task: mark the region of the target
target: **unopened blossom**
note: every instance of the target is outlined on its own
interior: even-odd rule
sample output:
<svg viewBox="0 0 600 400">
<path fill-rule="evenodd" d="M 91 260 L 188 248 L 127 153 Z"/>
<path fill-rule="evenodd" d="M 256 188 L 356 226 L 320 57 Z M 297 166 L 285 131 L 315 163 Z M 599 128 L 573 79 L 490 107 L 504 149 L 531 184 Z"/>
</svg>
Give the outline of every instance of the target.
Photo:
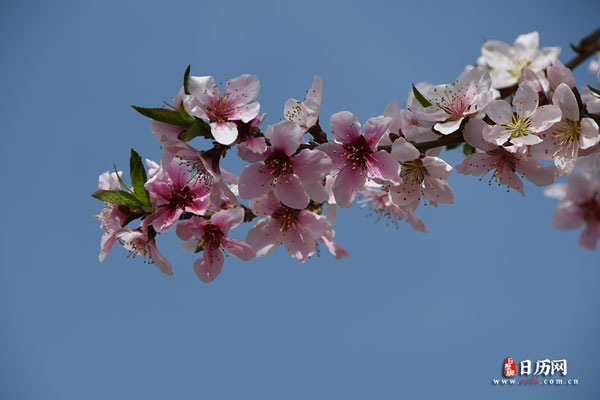
<svg viewBox="0 0 600 400">
<path fill-rule="evenodd" d="M 539 134 L 561 120 L 561 109 L 555 105 L 547 105 L 539 107 L 539 94 L 529 85 L 520 85 L 511 103 L 516 108 L 516 114 L 509 103 L 503 100 L 494 100 L 486 107 L 485 111 L 488 116 L 496 125 L 486 126 L 483 131 L 483 138 L 488 141 L 499 146 L 509 141 L 515 145 L 533 145 L 543 142 Z"/>
<path fill-rule="evenodd" d="M 450 84 L 432 86 L 424 95 L 431 105 L 427 107 L 415 107 L 413 111 L 418 120 L 423 121 L 437 122 L 433 127 L 440 133 L 447 135 L 458 130 L 464 118 L 478 113 L 493 100 L 493 94 L 491 87 L 491 79 L 488 71 L 480 67 L 476 67 L 461 74 L 456 81 Z"/>
<path fill-rule="evenodd" d="M 315 253 L 317 242 L 325 235 L 332 229 L 325 216 L 317 214 L 311 211 L 292 208 L 283 205 L 274 191 L 271 191 L 265 195 L 250 201 L 251 208 L 255 215 L 262 217 L 247 234 L 246 241 L 255 251 L 257 257 L 266 256 L 283 242 L 290 255 L 301 263 L 305 262 L 308 258 Z"/>
<path fill-rule="evenodd" d="M 522 67 L 528 67 L 537 74 L 541 74 L 544 69 L 548 67 L 561 51 L 560 47 L 546 47 L 539 50 L 539 36 L 538 32 L 532 32 L 518 36 L 513 45 L 511 46 L 504 42 L 494 40 L 486 41 L 481 49 L 482 55 L 478 61 L 478 65 L 490 69 L 493 88 L 498 89 L 506 88 L 515 85 L 519 83 Z"/>
<path fill-rule="evenodd" d="M 163 274 L 173 275 L 173 270 L 171 265 L 167 259 L 163 256 L 157 248 L 155 240 L 156 233 L 150 224 L 151 217 L 147 217 L 143 222 L 141 227 L 137 229 L 126 229 L 121 231 L 117 234 L 117 238 L 124 248 L 130 252 L 130 257 L 143 256 L 145 263 L 148 256 L 149 263 L 157 266 Z"/>
<path fill-rule="evenodd" d="M 371 187 L 365 187 L 361 192 L 362 197 L 358 202 L 359 208 L 368 207 L 376 217 L 376 223 L 383 218 L 387 219 L 397 227 L 399 221 L 404 220 L 408 222 L 415 230 L 422 232 L 427 232 L 427 228 L 423 221 L 413 212 L 418 205 L 418 200 L 401 207 L 392 202 L 389 190 Z"/>
<path fill-rule="evenodd" d="M 195 251 L 202 250 L 203 256 L 194 263 L 194 270 L 199 279 L 206 283 L 213 280 L 221 273 L 224 262 L 224 251 L 241 260 L 248 261 L 254 257 L 254 250 L 245 242 L 229 238 L 228 234 L 230 230 L 240 225 L 244 217 L 244 211 L 240 206 L 220 211 L 212 215 L 209 221 L 199 217 L 192 217 L 190 220 L 177 224 L 177 234 L 183 241 L 181 248 L 185 250 L 191 250 Z"/>
<path fill-rule="evenodd" d="M 567 175 L 572 172 L 580 150 L 588 149 L 598 144 L 600 140 L 598 124 L 591 118 L 580 118 L 580 110 L 575 96 L 571 89 L 565 83 L 561 83 L 556 89 L 551 102 L 559 107 L 562 113 L 563 119 L 539 135 L 543 141 L 531 149 L 532 154 L 541 159 L 548 160 L 554 160 L 559 175 Z"/>
<path fill-rule="evenodd" d="M 581 97 L 582 101 L 586 106 L 587 112 L 591 114 L 595 114 L 600 113 L 600 94 L 591 90 L 591 89 L 587 87 L 583 87 L 581 90 Z M 600 70 L 598 70 L 597 77 L 599 86 L 600 84 Z"/>
<path fill-rule="evenodd" d="M 216 141 L 225 145 L 229 145 L 235 142 L 238 136 L 237 120 L 246 123 L 251 121 L 258 115 L 260 106 L 258 102 L 253 102 L 257 96 L 260 88 L 260 83 L 256 75 L 244 74 L 227 82 L 225 93 L 221 93 L 212 76 L 189 76 L 187 84 L 191 97 L 186 98 L 185 107 L 190 114 L 197 117 L 209 120 L 212 134 Z"/>
<path fill-rule="evenodd" d="M 149 191 L 151 200 L 156 203 L 156 208 L 154 212 L 151 216 L 152 224 L 155 230 L 160 233 L 168 230 L 176 223 L 181 215 L 185 212 L 201 215 L 206 211 L 209 204 L 209 192 L 205 185 L 200 181 L 196 179 L 190 179 L 190 172 L 187 165 L 183 164 L 181 159 L 173 158 L 163 177 L 146 183 L 145 188 Z"/>
<path fill-rule="evenodd" d="M 318 121 L 322 96 L 322 82 L 321 78 L 315 75 L 312 86 L 307 92 L 306 98 L 302 101 L 291 98 L 286 101 L 284 108 L 284 116 L 286 120 L 298 124 L 303 130 L 307 130 L 316 125 Z"/>
<path fill-rule="evenodd" d="M 342 207 L 349 207 L 355 197 L 362 189 L 368 179 L 387 181 L 399 183 L 399 164 L 388 152 L 382 150 L 378 151 L 377 147 L 381 139 L 388 131 L 391 121 L 390 117 L 380 117 L 368 119 L 364 129 L 364 136 L 361 132 L 361 125 L 353 114 L 347 111 L 343 111 L 332 115 L 330 122 L 332 127 L 332 134 L 338 142 L 330 142 L 320 145 L 318 149 L 324 151 L 332 160 L 332 172 L 336 177 L 333 186 L 333 192 L 336 202 Z"/>
<path fill-rule="evenodd" d="M 467 123 L 464 133 L 465 141 L 479 151 L 467 156 L 461 164 L 456 165 L 457 172 L 467 175 L 482 176 L 493 170 L 489 182 L 495 181 L 500 185 L 505 185 L 509 188 L 512 188 L 524 195 L 523 184 L 519 176 L 520 173 L 533 183 L 539 186 L 551 185 L 556 180 L 556 170 L 554 166 L 543 166 L 533 157 L 529 154 L 527 146 L 523 145 L 498 146 L 483 139 L 483 132 L 488 125 L 483 121 L 475 118 Z"/>
<path fill-rule="evenodd" d="M 287 121 L 283 121 L 267 128 L 265 135 L 270 141 L 270 145 L 264 153 L 255 155 L 255 160 L 262 160 L 262 163 L 257 162 L 245 168 L 240 176 L 239 185 L 240 197 L 247 199 L 252 199 L 264 195 L 273 187 L 283 204 L 289 207 L 302 209 L 307 206 L 311 198 L 318 203 L 326 200 L 327 196 L 322 182 L 331 169 L 331 160 L 324 152 L 312 149 L 304 149 L 295 154 L 302 140 L 303 130 L 297 124 Z"/>
<path fill-rule="evenodd" d="M 552 224 L 555 228 L 563 230 L 573 230 L 585 225 L 585 228 L 581 234 L 579 244 L 582 248 L 593 249 L 597 248 L 597 242 L 600 237 L 600 182 L 597 176 L 587 175 L 573 174 L 568 177 L 568 184 L 554 187 L 546 193 L 548 196 L 558 198 L 563 200 L 554 211 L 552 218 Z"/>
</svg>

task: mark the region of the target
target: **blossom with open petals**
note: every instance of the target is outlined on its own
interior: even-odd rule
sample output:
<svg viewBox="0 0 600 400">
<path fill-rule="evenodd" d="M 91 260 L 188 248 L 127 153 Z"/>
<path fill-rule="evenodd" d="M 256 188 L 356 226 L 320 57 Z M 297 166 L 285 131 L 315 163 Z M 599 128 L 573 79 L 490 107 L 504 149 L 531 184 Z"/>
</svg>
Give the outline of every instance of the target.
<svg viewBox="0 0 600 400">
<path fill-rule="evenodd" d="M 150 220 L 148 216 L 143 222 L 141 227 L 134 229 L 124 229 L 118 233 L 117 238 L 124 248 L 129 251 L 132 257 L 143 256 L 145 261 L 147 256 L 150 264 L 155 264 L 163 274 L 173 275 L 173 270 L 171 265 L 158 249 L 155 240 L 156 233 L 150 224 Z"/>
<path fill-rule="evenodd" d="M 254 257 L 254 251 L 247 243 L 227 237 L 230 230 L 240 225 L 244 217 L 244 210 L 239 207 L 219 211 L 210 217 L 210 221 L 194 216 L 190 220 L 177 224 L 177 234 L 183 241 L 181 248 L 185 250 L 202 250 L 204 256 L 194 263 L 194 270 L 199 279 L 206 283 L 213 280 L 221 273 L 224 262 L 223 250 L 239 259 L 247 261 Z"/>
<path fill-rule="evenodd" d="M 580 118 L 579 105 L 573 92 L 566 83 L 562 83 L 557 87 L 552 99 L 552 103 L 559 107 L 562 113 L 562 120 L 540 134 L 542 142 L 531 148 L 532 154 L 541 159 L 548 160 L 554 160 L 558 173 L 562 176 L 567 175 L 573 171 L 580 150 L 591 148 L 600 142 L 599 125 L 591 118 Z"/>
<path fill-rule="evenodd" d="M 445 135 L 449 134 L 458 130 L 464 118 L 478 113 L 492 101 L 493 97 L 490 75 L 488 71 L 480 67 L 476 67 L 462 73 L 454 83 L 433 86 L 423 95 L 432 105 L 427 107 L 419 107 L 415 105 L 413 111 L 417 119 L 423 121 L 438 122 L 433 126 L 436 130 Z"/>
<path fill-rule="evenodd" d="M 322 182 L 324 178 L 331 170 L 331 160 L 324 152 L 313 149 L 304 149 L 295 154 L 301 142 L 303 131 L 297 124 L 287 121 L 283 121 L 267 128 L 265 135 L 270 141 L 270 146 L 261 154 L 253 154 L 253 161 L 263 161 L 263 163 L 256 162 L 245 168 L 240 176 L 239 185 L 239 193 L 242 198 L 250 199 L 262 196 L 274 187 L 283 204 L 293 208 L 302 209 L 307 206 L 311 198 L 317 202 L 323 202 L 328 198 Z"/>
<path fill-rule="evenodd" d="M 518 84 L 520 79 L 522 67 L 528 67 L 536 73 L 542 73 L 561 52 L 560 47 L 546 47 L 539 50 L 539 36 L 538 32 L 533 32 L 518 36 L 512 47 L 505 42 L 494 40 L 486 41 L 481 49 L 482 55 L 478 61 L 478 65 L 490 69 L 492 81 L 492 87 L 496 89 L 506 88 Z"/>
<path fill-rule="evenodd" d="M 257 96 L 260 88 L 260 83 L 256 75 L 244 74 L 227 82 L 225 93 L 221 93 L 212 76 L 189 76 L 187 84 L 191 96 L 185 99 L 185 108 L 193 116 L 209 120 L 212 134 L 216 141 L 225 145 L 229 145 L 235 142 L 238 136 L 237 120 L 246 123 L 251 121 L 258 115 L 260 107 L 259 102 L 253 102 Z"/>
<path fill-rule="evenodd" d="M 355 197 L 363 188 L 367 179 L 389 181 L 395 183 L 399 183 L 399 164 L 388 152 L 381 150 L 377 152 L 377 147 L 381 139 L 388 131 L 391 121 L 391 117 L 380 117 L 368 119 L 364 129 L 364 134 L 361 133 L 361 125 L 353 114 L 347 111 L 342 111 L 331 116 L 332 135 L 340 142 L 330 142 L 320 145 L 318 149 L 324 151 L 332 160 L 332 172 L 337 176 L 333 185 L 333 192 L 336 202 L 342 207 L 349 207 Z"/>
<path fill-rule="evenodd" d="M 173 158 L 166 172 L 162 178 L 158 178 L 145 184 L 145 188 L 149 191 L 151 200 L 156 203 L 156 209 L 150 217 L 154 228 L 159 233 L 164 232 L 171 228 L 178 220 L 181 215 L 185 212 L 201 215 L 206 211 L 209 204 L 209 190 L 198 180 L 190 180 L 190 172 L 187 166 L 181 162 L 179 158 Z"/>
<path fill-rule="evenodd" d="M 483 131 L 483 136 L 485 140 L 500 146 L 509 141 L 515 145 L 533 145 L 543 142 L 539 134 L 561 120 L 561 109 L 555 105 L 547 105 L 539 107 L 539 96 L 532 86 L 527 84 L 519 87 L 512 101 L 513 106 L 517 109 L 515 114 L 510 104 L 503 100 L 494 100 L 486 107 L 485 111 L 488 116 L 496 125 L 486 126 Z"/>
<path fill-rule="evenodd" d="M 302 101 L 291 98 L 286 101 L 284 108 L 284 116 L 286 120 L 296 123 L 304 130 L 308 130 L 318 122 L 322 95 L 322 82 L 321 78 L 315 75 L 312 87 L 307 92 L 306 98 Z"/>
<path fill-rule="evenodd" d="M 271 191 L 260 198 L 251 199 L 250 203 L 252 211 L 259 217 L 266 217 L 259 220 L 249 231 L 245 240 L 255 250 L 257 258 L 267 255 L 283 242 L 289 254 L 301 263 L 305 262 L 310 256 L 314 254 L 317 243 L 324 235 L 328 239 L 328 232 L 332 229 L 325 216 L 317 214 L 311 211 L 292 208 L 283 205 L 275 192 Z"/>
<path fill-rule="evenodd" d="M 467 123 L 464 133 L 465 141 L 479 151 L 467 156 L 464 161 L 456 166 L 457 172 L 467 175 L 482 176 L 493 170 L 489 183 L 494 180 L 500 185 L 505 185 L 516 190 L 524 195 L 523 183 L 517 174 L 521 174 L 533 183 L 539 186 L 551 185 L 556 180 L 556 170 L 554 166 L 543 166 L 533 157 L 528 152 L 527 146 L 523 145 L 498 146 L 483 139 L 483 133 L 488 126 L 483 120 L 473 119 Z"/>
<path fill-rule="evenodd" d="M 600 237 L 600 181 L 597 176 L 587 175 L 573 174 L 568 177 L 567 185 L 562 185 L 550 188 L 546 193 L 547 196 L 561 199 L 562 201 L 555 210 L 552 217 L 552 224 L 555 228 L 563 230 L 573 230 L 585 225 L 585 228 L 580 237 L 579 244 L 582 248 L 593 249 L 597 248 L 597 242 Z"/>
</svg>

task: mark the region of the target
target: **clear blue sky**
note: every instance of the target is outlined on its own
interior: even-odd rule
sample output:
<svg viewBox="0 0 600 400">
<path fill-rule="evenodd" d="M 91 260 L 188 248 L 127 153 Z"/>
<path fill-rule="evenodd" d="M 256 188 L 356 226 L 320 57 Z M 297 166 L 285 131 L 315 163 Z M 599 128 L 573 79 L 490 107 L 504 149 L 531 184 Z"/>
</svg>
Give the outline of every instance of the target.
<svg viewBox="0 0 600 400">
<path fill-rule="evenodd" d="M 542 45 L 562 45 L 564 62 L 573 55 L 568 45 L 596 29 L 600 7 L 595 1 L 492 2 L 489 7 L 475 2 L 323 2 L 157 2 L 101 1 L 41 2 L 19 1 L 0 5 L 0 113 L 2 120 L 0 276 L 0 398 L 5 399 L 330 399 L 469 398 L 591 399 L 600 396 L 599 256 L 576 246 L 579 232 L 561 232 L 551 229 L 551 213 L 557 202 L 543 197 L 541 188 L 527 184 L 526 197 L 455 173 L 450 178 L 457 204 L 419 210 L 431 233 L 421 234 L 402 223 L 399 229 L 375 221 L 357 208 L 340 212 L 337 238 L 353 257 L 338 262 L 327 254 L 300 265 L 280 249 L 271 256 L 246 263 L 228 257 L 222 275 L 212 284 L 202 284 L 192 272 L 193 254 L 178 250 L 179 240 L 170 232 L 158 244 L 175 267 L 175 276 L 168 277 L 116 247 L 103 264 L 97 262 L 101 232 L 94 217 L 103 205 L 89 196 L 96 188 L 98 175 L 113 166 L 126 167 L 131 146 L 145 157 L 160 159 L 160 150 L 146 119 L 136 114 L 128 105 L 157 106 L 177 92 L 184 69 L 190 63 L 194 75 L 212 75 L 221 82 L 243 73 L 257 73 L 263 85 L 258 99 L 272 124 L 281 118 L 285 99 L 302 96 L 316 73 L 324 80 L 323 119 L 340 110 L 352 110 L 362 121 L 379 114 L 393 98 L 402 103 L 412 82 L 443 83 L 454 79 L 467 63 L 475 62 L 484 38 L 512 42 L 518 34 L 539 30 Z M 580 379 L 579 387 L 493 387 L 490 381 L 500 376 L 507 355 L 517 360 L 568 359 L 568 376 Z M 580 87 L 594 80 L 584 66 L 576 75 Z M 453 163 L 460 160 L 459 154 L 442 155 Z M 243 229 L 233 235 L 243 239 Z"/>
</svg>

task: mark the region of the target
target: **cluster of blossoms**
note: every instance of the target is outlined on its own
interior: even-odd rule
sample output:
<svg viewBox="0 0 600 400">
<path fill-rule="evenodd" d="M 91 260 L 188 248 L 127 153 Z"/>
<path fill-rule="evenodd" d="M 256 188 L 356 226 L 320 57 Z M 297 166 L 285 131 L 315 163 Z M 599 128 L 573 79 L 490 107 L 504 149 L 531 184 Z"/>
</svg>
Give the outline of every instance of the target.
<svg viewBox="0 0 600 400">
<path fill-rule="evenodd" d="M 260 86 L 257 76 L 246 74 L 228 81 L 222 91 L 211 76 L 190 76 L 187 69 L 182 86 L 169 108 L 133 108 L 152 120 L 150 129 L 163 148 L 160 164 L 146 159 L 146 167 L 137 153 L 132 149 L 130 163 L 131 186 L 124 182 L 120 171 L 102 173 L 95 197 L 107 203 L 99 217 L 102 221 L 101 262 L 118 240 L 133 256 L 141 255 L 169 276 L 174 269 L 156 247 L 155 237 L 173 228 L 182 241 L 181 248 L 203 254 L 194 262 L 194 270 L 201 281 L 210 282 L 222 271 L 225 253 L 242 260 L 265 256 L 283 243 L 289 255 L 302 263 L 317 252 L 320 241 L 336 258 L 348 257 L 348 252 L 334 241 L 337 207 L 348 208 L 355 202 L 396 223 L 404 219 L 417 231 L 427 232 L 425 224 L 415 213 L 421 201 L 437 207 L 438 203 L 452 204 L 455 198 L 447 180 L 454 168 L 440 157 L 442 149 L 462 145 L 466 159 L 455 167 L 458 173 L 476 176 L 491 175 L 490 180 L 524 194 L 522 177 L 541 187 L 553 184 L 558 177 L 571 174 L 577 162 L 586 173 L 570 175 L 567 186 L 552 186 L 547 193 L 563 200 L 553 218 L 558 229 L 571 229 L 586 224 L 580 245 L 593 249 L 600 235 L 600 152 L 599 148 L 600 91 L 591 87 L 578 90 L 571 70 L 557 59 L 561 49 L 553 47 L 539 49 L 537 32 L 519 36 L 513 46 L 497 41 L 486 41 L 476 66 L 469 66 L 453 83 L 438 85 L 414 84 L 403 109 L 394 101 L 379 114 L 362 123 L 349 111 L 339 111 L 330 117 L 331 137 L 319 125 L 323 83 L 317 75 L 303 100 L 289 99 L 284 106 L 283 121 L 261 128 L 267 114 L 261 114 L 257 98 Z M 247 165 L 238 177 L 220 166 L 225 155 L 234 151 Z M 252 224 L 244 240 L 231 239 L 230 232 L 244 222 Z M 200 150 L 191 145 L 209 140 L 210 147 Z M 134 220 L 141 220 L 138 228 L 126 227 Z"/>
</svg>

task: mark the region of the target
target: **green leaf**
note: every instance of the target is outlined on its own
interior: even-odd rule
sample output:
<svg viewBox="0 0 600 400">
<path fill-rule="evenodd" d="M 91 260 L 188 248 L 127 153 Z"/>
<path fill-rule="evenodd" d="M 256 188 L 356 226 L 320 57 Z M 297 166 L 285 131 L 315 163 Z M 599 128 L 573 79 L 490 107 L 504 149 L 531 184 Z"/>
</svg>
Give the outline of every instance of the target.
<svg viewBox="0 0 600 400">
<path fill-rule="evenodd" d="M 598 89 L 596 89 L 588 85 L 588 88 L 594 93 L 599 96 L 600 96 L 600 90 Z"/>
<path fill-rule="evenodd" d="M 143 187 L 147 180 L 147 175 L 140 156 L 134 149 L 131 149 L 130 166 L 130 173 L 132 185 L 136 196 L 140 201 L 143 205 L 150 206 L 150 199 L 148 191 Z"/>
<path fill-rule="evenodd" d="M 193 121 L 187 120 L 183 118 L 178 110 L 172 110 L 164 108 L 145 108 L 136 106 L 132 106 L 136 111 L 145 116 L 153 120 L 161 122 L 186 128 L 193 124 Z"/>
<path fill-rule="evenodd" d="M 183 81 L 184 94 L 189 95 L 191 94 L 188 89 L 187 82 L 190 73 L 191 65 L 188 65 L 188 66 L 185 71 Z"/>
<path fill-rule="evenodd" d="M 466 142 L 463 146 L 463 152 L 465 156 L 468 156 L 474 153 L 475 153 L 475 148 L 467 143 Z"/>
<path fill-rule="evenodd" d="M 126 184 L 122 179 L 117 169 L 116 164 L 113 165 L 113 166 L 119 182 L 128 192 L 132 193 L 131 189 Z"/>
<path fill-rule="evenodd" d="M 131 207 L 138 207 L 142 206 L 139 199 L 133 195 L 125 191 L 121 190 L 98 190 L 92 194 L 92 197 L 109 203 Z"/>
<path fill-rule="evenodd" d="M 418 102 L 424 107 L 429 107 L 433 105 L 418 91 L 418 90 L 413 83 L 412 87 L 413 93 Z"/>
<path fill-rule="evenodd" d="M 183 120 L 190 123 L 190 124 L 194 124 L 196 121 L 196 119 L 189 115 L 186 111 L 182 102 L 178 111 L 180 115 Z"/>
<path fill-rule="evenodd" d="M 208 138 L 212 137 L 211 131 L 209 125 L 203 121 L 197 121 L 189 127 L 184 131 L 180 133 L 179 138 L 184 141 L 187 142 L 191 140 L 196 137 L 200 136 Z"/>
<path fill-rule="evenodd" d="M 460 143 L 452 143 L 447 145 L 446 146 L 446 150 L 451 150 L 459 147 L 460 145 Z"/>
</svg>

